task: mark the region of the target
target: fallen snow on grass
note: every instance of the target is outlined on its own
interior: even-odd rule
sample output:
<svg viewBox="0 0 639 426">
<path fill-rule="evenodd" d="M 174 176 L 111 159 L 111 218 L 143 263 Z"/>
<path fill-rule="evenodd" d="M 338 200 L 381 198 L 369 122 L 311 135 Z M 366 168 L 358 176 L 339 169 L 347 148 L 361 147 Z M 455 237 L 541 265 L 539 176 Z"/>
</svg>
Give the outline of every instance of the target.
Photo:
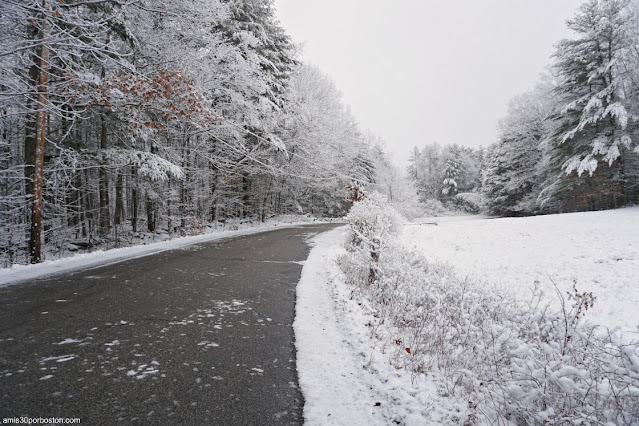
<svg viewBox="0 0 639 426">
<path fill-rule="evenodd" d="M 372 320 L 356 301 L 351 299 L 349 290 L 338 275 L 335 264 L 336 257 L 344 253 L 345 228 L 340 228 L 320 235 L 311 241 L 314 246 L 305 264 L 297 290 L 296 318 L 294 324 L 297 352 L 297 365 L 300 387 L 305 398 L 304 419 L 307 425 L 384 425 L 393 423 L 411 425 L 437 425 L 459 422 L 464 416 L 464 402 L 451 397 L 443 391 L 443 380 L 437 373 L 429 373 L 411 381 L 411 377 L 388 362 L 384 352 L 387 348 L 380 346 L 371 329 L 367 326 Z"/>
<path fill-rule="evenodd" d="M 610 328 L 618 327 L 627 334 L 639 328 L 639 206 L 609 211 L 577 213 L 521 218 L 488 219 L 484 217 L 453 217 L 420 219 L 404 228 L 402 239 L 407 247 L 416 247 L 429 259 L 448 263 L 462 275 L 468 274 L 488 283 L 497 285 L 511 292 L 518 298 L 528 298 L 536 282 L 545 293 L 556 300 L 553 282 L 564 292 L 572 291 L 573 281 L 579 291 L 592 292 L 597 297 L 594 308 L 587 312 L 586 319 Z"/>
<path fill-rule="evenodd" d="M 365 425 L 397 424 L 416 425 L 491 423 L 515 419 L 518 406 L 526 419 L 558 419 L 564 414 L 578 418 L 582 390 L 590 385 L 601 397 L 595 410 L 608 409 L 613 398 L 596 378 L 610 373 L 605 366 L 621 371 L 619 386 L 625 376 L 629 383 L 636 383 L 637 347 L 610 335 L 595 336 L 582 333 L 589 328 L 570 322 L 581 338 L 563 342 L 571 355 L 600 357 L 577 368 L 548 347 L 526 340 L 532 324 L 541 321 L 553 344 L 559 344 L 563 324 L 550 309 L 537 312 L 530 293 L 537 283 L 558 304 L 553 280 L 565 295 L 576 280 L 579 291 L 592 291 L 598 299 L 586 316 L 593 322 L 610 327 L 619 327 L 627 339 L 637 338 L 636 327 L 639 322 L 639 207 L 613 211 L 512 219 L 493 219 L 477 216 L 430 218 L 405 226 L 401 241 L 385 246 L 376 265 L 377 286 L 355 284 L 370 277 L 373 265 L 358 265 L 356 252 L 345 251 L 346 230 L 342 228 L 317 236 L 298 283 L 295 328 L 299 382 L 305 399 L 304 420 L 309 425 L 342 424 Z M 488 309 L 496 315 L 483 330 L 470 329 L 458 336 L 447 326 L 442 328 L 442 338 L 451 335 L 472 340 L 454 350 L 457 340 L 448 342 L 434 338 L 420 344 L 419 319 L 428 317 L 429 310 L 420 312 L 429 297 L 446 309 Z M 591 418 L 617 419 L 621 415 L 634 415 L 627 391 L 617 411 L 591 413 Z M 506 376 L 508 393 L 486 397 L 482 380 L 489 378 L 491 388 L 499 389 L 505 383 L 494 383 L 493 367 Z M 486 298 L 468 306 L 456 299 L 449 305 L 443 302 L 453 287 L 470 298 L 483 294 Z M 563 408 L 563 412 L 541 411 L 538 399 Z M 451 361 L 439 370 L 436 365 L 418 364 L 430 360 Z M 493 366 L 486 355 L 510 356 Z M 433 345 L 444 348 L 440 357 L 425 351 Z M 464 360 L 480 367 L 465 371 Z M 602 345 L 608 352 L 598 352 L 591 345 Z M 405 305 L 406 315 L 392 310 Z M 516 298 L 502 296 L 505 288 Z M 582 377 L 587 369 L 595 378 Z M 501 337 L 490 341 L 491 332 Z M 520 368 L 525 360 L 530 370 Z M 370 255 L 359 260 L 371 262 Z M 546 384 L 540 387 L 535 378 Z"/>
<path fill-rule="evenodd" d="M 275 229 L 289 228 L 310 223 L 300 221 L 287 223 L 277 222 L 270 222 L 266 224 L 257 225 L 244 229 L 228 231 L 214 230 L 207 234 L 177 238 L 148 244 L 81 254 L 77 254 L 70 257 L 53 260 L 48 260 L 42 263 L 34 265 L 15 265 L 9 268 L 0 269 L 0 288 L 9 285 L 80 269 L 90 269 L 96 267 L 150 255 L 167 250 L 183 249 L 198 243 L 204 243 L 212 241 L 264 232 Z M 319 220 L 312 223 L 324 223 Z M 63 299 L 57 302 L 65 302 Z"/>
</svg>

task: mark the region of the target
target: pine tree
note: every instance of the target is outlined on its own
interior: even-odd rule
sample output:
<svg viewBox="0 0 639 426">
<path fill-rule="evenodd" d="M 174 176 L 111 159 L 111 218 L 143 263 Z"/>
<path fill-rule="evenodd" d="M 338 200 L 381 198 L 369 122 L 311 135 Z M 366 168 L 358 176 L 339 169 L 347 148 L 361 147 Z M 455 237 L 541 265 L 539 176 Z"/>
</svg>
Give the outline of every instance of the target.
<svg viewBox="0 0 639 426">
<path fill-rule="evenodd" d="M 568 27 L 578 34 L 578 38 L 571 40 L 564 40 L 559 43 L 556 54 L 556 67 L 561 78 L 557 91 L 565 105 L 562 112 L 551 155 L 568 178 L 560 178 L 555 187 L 559 190 L 575 189 L 575 185 L 583 185 L 585 181 L 569 177 L 574 172 L 579 176 L 586 174 L 592 177 L 602 163 L 608 166 L 601 173 L 616 174 L 621 185 L 626 186 L 624 157 L 639 152 L 635 134 L 638 120 L 636 113 L 639 98 L 633 80 L 634 65 L 636 61 L 638 36 L 636 19 L 628 6 L 629 0 L 590 0 L 581 7 L 575 17 L 568 21 Z"/>
<path fill-rule="evenodd" d="M 456 180 L 461 175 L 461 166 L 460 151 L 457 146 L 452 146 L 450 149 L 449 156 L 445 164 L 443 172 L 444 174 L 444 178 L 442 185 L 441 194 L 445 197 L 453 197 L 458 191 L 458 184 Z"/>
<path fill-rule="evenodd" d="M 627 0 L 590 0 L 580 8 L 573 19 L 568 21 L 568 27 L 577 33 L 577 39 L 561 41 L 557 46 L 555 67 L 559 80 L 554 96 L 562 106 L 553 119 L 553 132 L 545 141 L 542 165 L 546 176 L 538 200 L 540 207 L 547 212 L 613 208 L 632 201 L 636 173 L 628 166 L 639 153 L 636 139 L 638 95 L 637 87 L 637 23 Z"/>
<path fill-rule="evenodd" d="M 288 82 L 297 63 L 295 59 L 295 48 L 290 38 L 276 20 L 273 0 L 223 0 L 228 6 L 231 14 L 230 19 L 220 25 L 230 41 L 244 50 L 246 55 L 255 55 L 257 61 L 265 75 L 266 87 L 261 95 L 270 102 L 273 107 L 277 109 L 281 108 L 285 102 L 286 89 Z"/>
</svg>

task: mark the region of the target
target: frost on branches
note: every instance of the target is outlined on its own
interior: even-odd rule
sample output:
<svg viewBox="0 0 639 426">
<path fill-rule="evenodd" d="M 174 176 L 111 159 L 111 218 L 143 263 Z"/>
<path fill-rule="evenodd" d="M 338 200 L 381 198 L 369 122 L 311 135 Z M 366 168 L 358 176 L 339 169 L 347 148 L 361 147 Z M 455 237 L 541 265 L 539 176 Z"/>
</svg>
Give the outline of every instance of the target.
<svg viewBox="0 0 639 426">
<path fill-rule="evenodd" d="M 349 224 L 349 247 L 358 253 L 368 268 L 368 280 L 371 284 L 377 279 L 379 271 L 378 266 L 379 258 L 382 248 L 391 243 L 401 228 L 402 217 L 388 204 L 385 195 L 373 192 L 354 204 L 346 218 Z"/>
</svg>

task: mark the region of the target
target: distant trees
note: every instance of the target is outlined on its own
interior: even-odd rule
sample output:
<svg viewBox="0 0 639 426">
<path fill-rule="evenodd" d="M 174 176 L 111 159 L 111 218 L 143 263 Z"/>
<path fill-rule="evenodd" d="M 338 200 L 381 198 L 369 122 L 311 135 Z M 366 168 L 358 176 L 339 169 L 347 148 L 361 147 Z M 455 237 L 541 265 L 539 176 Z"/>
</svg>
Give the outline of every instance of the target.
<svg viewBox="0 0 639 426">
<path fill-rule="evenodd" d="M 417 189 L 412 179 L 403 171 L 392 162 L 390 157 L 385 148 L 383 139 L 377 136 L 368 134 L 366 138 L 369 146 L 369 157 L 373 160 L 370 169 L 372 173 L 369 184 L 366 186 L 369 191 L 374 191 L 383 194 L 388 202 L 406 216 L 412 216 L 406 209 L 418 207 L 418 198 Z"/>
<path fill-rule="evenodd" d="M 316 69 L 298 63 L 295 46 L 275 19 L 272 0 L 143 0 L 134 2 L 106 1 L 29 0 L 0 2 L 0 233 L 0 259 L 4 264 L 41 261 L 45 256 L 93 246 L 114 247 L 161 234 L 192 234 L 231 220 L 263 220 L 272 215 L 290 213 L 343 214 L 348 207 L 344 186 L 351 181 L 368 182 L 375 173 L 371 150 L 331 82 Z"/>
<path fill-rule="evenodd" d="M 476 149 L 455 145 L 442 146 L 436 143 L 424 146 L 421 150 L 415 147 L 409 159 L 409 175 L 415 183 L 419 196 L 421 200 L 434 199 L 446 200 L 458 193 L 475 192 L 481 188 L 481 170 L 484 153 L 483 148 Z"/>
<path fill-rule="evenodd" d="M 324 215 L 337 215 L 343 213 L 348 206 L 346 185 L 355 180 L 363 184 L 372 181 L 375 165 L 372 160 L 371 149 L 365 138 L 359 131 L 357 123 L 341 100 L 341 95 L 329 77 L 316 67 L 305 65 L 297 68 L 291 79 L 288 103 L 290 108 L 289 113 L 281 116 L 282 121 L 281 125 L 282 137 L 285 142 L 288 155 L 279 157 L 276 166 L 280 171 L 277 181 L 278 198 L 285 200 L 287 210 L 295 213 L 304 211 Z"/>
<path fill-rule="evenodd" d="M 506 115 L 500 123 L 499 140 L 485 151 L 433 144 L 414 149 L 410 157 L 409 174 L 417 186 L 421 199 L 445 199 L 455 193 L 481 192 L 485 211 L 496 214 L 532 214 L 613 208 L 639 202 L 639 19 L 636 13 L 639 8 L 637 0 L 589 0 L 580 7 L 575 16 L 566 25 L 576 33 L 576 38 L 558 43 L 551 71 L 531 90 L 512 99 Z"/>
<path fill-rule="evenodd" d="M 443 180 L 442 176 L 444 165 L 442 147 L 436 143 L 424 146 L 421 150 L 417 147 L 414 148 L 409 159 L 409 163 L 408 172 L 417 187 L 420 200 L 433 199 L 437 199 L 441 194 L 441 184 Z"/>
</svg>

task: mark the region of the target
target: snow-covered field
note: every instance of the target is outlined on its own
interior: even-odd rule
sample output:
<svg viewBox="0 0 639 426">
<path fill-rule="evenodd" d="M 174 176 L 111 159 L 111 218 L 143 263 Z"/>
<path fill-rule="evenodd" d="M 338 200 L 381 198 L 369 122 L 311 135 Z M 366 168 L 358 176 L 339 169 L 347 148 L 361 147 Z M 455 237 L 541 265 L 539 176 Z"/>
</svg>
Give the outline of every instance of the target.
<svg viewBox="0 0 639 426">
<path fill-rule="evenodd" d="M 522 298 L 528 298 L 536 281 L 547 295 L 556 299 L 553 282 L 563 291 L 571 291 L 574 280 L 578 290 L 592 292 L 597 297 L 594 308 L 587 312 L 586 319 L 607 327 L 619 327 L 624 331 L 638 331 L 639 321 L 639 206 L 615 210 L 531 217 L 489 219 L 479 216 L 446 217 L 421 219 L 404 227 L 402 240 L 408 247 L 414 246 L 429 259 L 449 263 L 462 275 L 470 274 L 483 281 L 500 286 Z"/>
</svg>

